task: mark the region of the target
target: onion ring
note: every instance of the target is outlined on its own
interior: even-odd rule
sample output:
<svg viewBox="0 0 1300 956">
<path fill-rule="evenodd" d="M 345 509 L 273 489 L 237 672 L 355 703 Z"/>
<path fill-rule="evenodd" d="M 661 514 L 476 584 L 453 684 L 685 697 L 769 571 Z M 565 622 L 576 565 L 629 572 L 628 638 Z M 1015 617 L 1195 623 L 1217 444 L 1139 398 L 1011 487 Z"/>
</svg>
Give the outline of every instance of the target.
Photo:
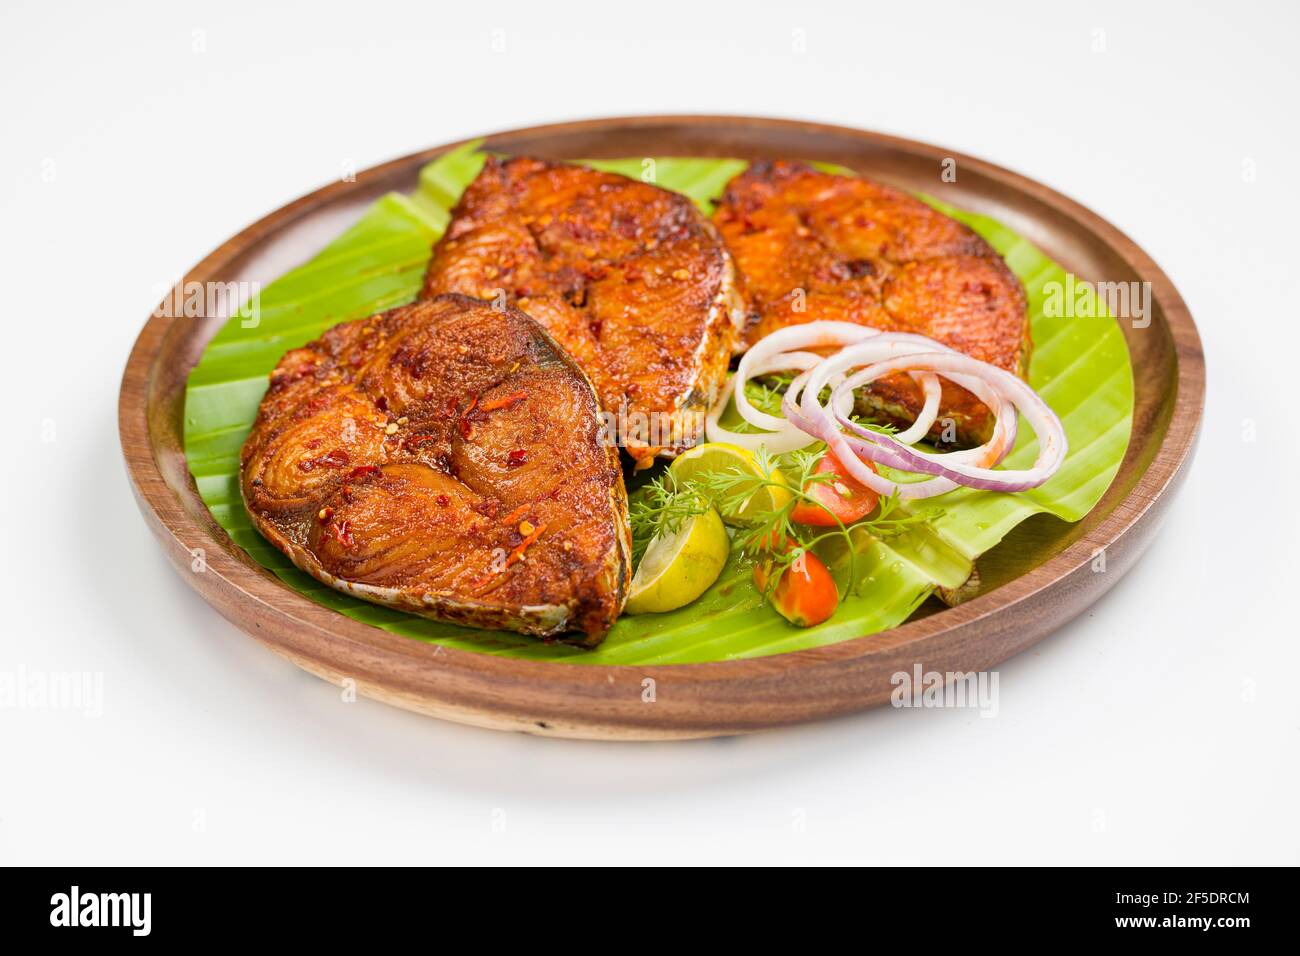
<svg viewBox="0 0 1300 956">
<path fill-rule="evenodd" d="M 822 440 L 856 480 L 879 494 L 909 499 L 929 498 L 962 486 L 1004 492 L 1019 492 L 1043 485 L 1059 468 L 1069 447 L 1061 421 L 1037 393 L 1017 376 L 914 333 L 887 332 L 846 322 L 818 321 L 781 329 L 760 340 L 746 353 L 706 420 L 707 438 L 780 454 Z M 929 434 L 940 412 L 941 377 L 970 392 L 992 412 L 996 420 L 989 441 L 977 448 L 937 454 L 912 447 Z M 924 404 L 908 429 L 892 435 L 870 429 L 851 419 L 855 390 L 887 375 L 908 374 L 922 391 Z M 800 371 L 784 393 L 781 418 L 757 410 L 744 393 L 744 384 L 754 376 L 789 370 Z M 1018 414 L 1022 414 L 1038 438 L 1039 450 L 1033 466 L 1023 470 L 996 469 L 1017 443 Z M 720 427 L 719 418 L 732 396 L 740 416 L 763 433 L 740 433 Z M 868 462 L 922 476 L 917 481 L 894 481 L 877 473 Z M 808 350 L 837 348 L 826 358 Z M 820 395 L 829 387 L 830 401 L 823 406 Z"/>
</svg>

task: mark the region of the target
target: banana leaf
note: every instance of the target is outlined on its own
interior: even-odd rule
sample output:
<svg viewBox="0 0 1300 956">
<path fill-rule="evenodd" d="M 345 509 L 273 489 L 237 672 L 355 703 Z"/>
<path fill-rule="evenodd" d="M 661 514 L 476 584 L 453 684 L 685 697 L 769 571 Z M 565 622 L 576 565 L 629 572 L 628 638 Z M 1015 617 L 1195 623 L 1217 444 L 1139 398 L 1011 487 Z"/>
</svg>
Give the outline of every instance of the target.
<svg viewBox="0 0 1300 956">
<path fill-rule="evenodd" d="M 188 379 L 184 435 L 188 463 L 200 493 L 215 518 L 236 543 L 293 589 L 350 617 L 414 639 L 500 656 L 571 663 L 630 664 L 684 663 L 755 657 L 815 647 L 892 628 L 911 616 L 937 586 L 956 587 L 968 576 L 973 559 L 993 548 L 1018 523 L 1039 512 L 1075 522 L 1097 503 L 1117 472 L 1129 441 L 1133 403 L 1133 375 L 1122 331 L 1095 301 L 1091 319 L 1049 317 L 1043 308 L 1051 282 L 1065 282 L 1065 271 L 1022 237 L 997 221 L 919 197 L 978 232 L 1002 255 L 1026 288 L 1034 344 L 1028 379 L 1062 419 L 1071 448 L 1061 470 L 1043 487 L 1015 495 L 963 489 L 932 500 L 944 512 L 928 525 L 887 542 L 871 541 L 857 563 L 859 592 L 846 598 L 832 620 L 814 628 L 794 628 L 767 606 L 734 553 L 716 584 L 696 602 L 671 613 L 620 618 L 602 646 L 590 652 L 504 633 L 461 628 L 355 600 L 322 585 L 296 569 L 253 530 L 238 493 L 238 456 L 273 368 L 283 353 L 316 337 L 331 325 L 410 302 L 416 296 L 431 248 L 447 225 L 450 207 L 481 168 L 485 156 L 470 143 L 426 165 L 414 195 L 389 194 L 375 202 L 356 223 L 311 260 L 261 289 L 259 323 L 250 328 L 236 316 L 216 334 Z M 707 214 L 728 180 L 746 166 L 740 159 L 630 158 L 589 164 L 686 194 Z M 1036 456 L 1036 439 L 1026 426 L 1006 466 L 1026 468 Z"/>
</svg>

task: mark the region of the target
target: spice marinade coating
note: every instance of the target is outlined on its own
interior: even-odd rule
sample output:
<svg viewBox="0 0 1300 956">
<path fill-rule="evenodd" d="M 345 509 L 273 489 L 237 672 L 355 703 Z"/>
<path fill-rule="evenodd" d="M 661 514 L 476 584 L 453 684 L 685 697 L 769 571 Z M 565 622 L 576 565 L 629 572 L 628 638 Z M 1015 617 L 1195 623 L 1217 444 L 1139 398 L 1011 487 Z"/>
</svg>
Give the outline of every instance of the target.
<svg viewBox="0 0 1300 956">
<path fill-rule="evenodd" d="M 753 164 L 729 183 L 713 217 L 737 265 L 751 310 L 741 348 L 782 327 L 823 319 L 853 322 L 886 331 L 914 332 L 1022 376 L 1031 350 L 1025 295 L 1019 281 L 993 249 L 972 230 L 901 191 L 862 178 L 829 174 L 797 161 L 766 161 Z M 909 376 L 894 374 L 859 392 L 861 409 L 905 427 L 915 420 L 923 404 L 921 391 Z M 932 434 L 940 438 L 945 417 L 955 422 L 957 444 L 983 444 L 992 429 L 992 414 L 967 391 L 944 380 L 940 415 Z"/>
<path fill-rule="evenodd" d="M 673 455 L 699 441 L 706 413 L 719 396 L 745 307 L 737 294 L 733 262 L 713 227 L 688 198 L 624 176 L 521 156 L 503 161 L 492 157 L 459 200 L 446 233 L 435 248 L 426 276 L 424 296 L 453 292 L 514 304 L 540 322 L 588 374 L 605 409 L 618 416 L 621 443 L 642 464 L 655 454 Z"/>
<path fill-rule="evenodd" d="M 626 497 L 617 450 L 607 441 L 597 399 L 587 378 L 536 322 L 516 309 L 497 310 L 475 299 L 449 294 L 334 327 L 317 340 L 282 357 L 241 454 L 241 491 L 255 526 L 301 569 L 331 586 L 362 598 L 459 624 L 548 636 L 576 630 L 585 645 L 599 643 L 623 607 L 631 573 Z"/>
</svg>

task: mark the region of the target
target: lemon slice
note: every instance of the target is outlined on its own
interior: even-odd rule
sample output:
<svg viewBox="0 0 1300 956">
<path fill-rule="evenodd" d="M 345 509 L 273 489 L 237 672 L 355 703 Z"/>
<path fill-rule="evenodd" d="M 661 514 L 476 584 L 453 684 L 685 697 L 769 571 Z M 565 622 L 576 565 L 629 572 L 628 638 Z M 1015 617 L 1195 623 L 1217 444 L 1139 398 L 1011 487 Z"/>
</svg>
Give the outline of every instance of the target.
<svg viewBox="0 0 1300 956">
<path fill-rule="evenodd" d="M 723 523 L 715 510 L 710 508 L 701 514 L 685 518 L 675 533 L 657 535 L 649 544 L 633 578 L 626 609 L 629 614 L 659 613 L 679 608 L 695 600 L 713 584 L 725 565 L 730 549 L 730 543 Z"/>
<path fill-rule="evenodd" d="M 759 478 L 764 476 L 758 457 L 753 451 L 728 443 L 704 443 L 677 457 L 669 468 L 669 474 L 677 487 L 692 479 L 715 473 L 739 472 Z M 763 485 L 753 490 L 738 512 L 724 519 L 730 524 L 743 525 L 749 523 L 748 516 L 776 510 L 785 506 L 791 498 L 791 493 L 783 487 Z M 779 471 L 773 471 L 771 478 L 784 483 L 784 479 Z"/>
</svg>

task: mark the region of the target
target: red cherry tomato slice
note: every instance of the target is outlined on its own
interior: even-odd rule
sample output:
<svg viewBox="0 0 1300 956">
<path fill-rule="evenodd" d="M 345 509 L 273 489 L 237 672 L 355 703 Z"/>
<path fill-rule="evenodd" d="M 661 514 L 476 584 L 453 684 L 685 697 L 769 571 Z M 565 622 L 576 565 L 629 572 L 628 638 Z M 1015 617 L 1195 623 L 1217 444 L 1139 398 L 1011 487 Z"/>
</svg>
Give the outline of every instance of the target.
<svg viewBox="0 0 1300 956">
<path fill-rule="evenodd" d="M 808 525 L 827 527 L 837 526 L 836 518 L 846 526 L 864 519 L 876 506 L 879 498 L 878 494 L 854 479 L 840 461 L 827 450 L 814 469 L 816 474 L 834 473 L 832 480 L 809 483 L 803 490 L 821 504 L 824 508 L 803 500 L 791 511 L 791 521 Z M 867 466 L 875 471 L 874 466 L 868 462 Z"/>
</svg>

